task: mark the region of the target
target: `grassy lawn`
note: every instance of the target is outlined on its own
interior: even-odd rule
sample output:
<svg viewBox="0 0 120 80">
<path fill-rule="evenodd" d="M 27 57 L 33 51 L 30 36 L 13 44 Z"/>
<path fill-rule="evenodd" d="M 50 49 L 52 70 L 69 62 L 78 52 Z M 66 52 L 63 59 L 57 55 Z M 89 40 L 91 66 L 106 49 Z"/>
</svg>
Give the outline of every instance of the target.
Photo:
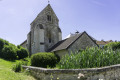
<svg viewBox="0 0 120 80">
<path fill-rule="evenodd" d="M 0 80 L 35 80 L 33 77 L 24 73 L 16 73 L 13 71 L 12 70 L 12 66 L 17 62 L 19 61 L 12 62 L 1 59 L 0 60 Z"/>
</svg>

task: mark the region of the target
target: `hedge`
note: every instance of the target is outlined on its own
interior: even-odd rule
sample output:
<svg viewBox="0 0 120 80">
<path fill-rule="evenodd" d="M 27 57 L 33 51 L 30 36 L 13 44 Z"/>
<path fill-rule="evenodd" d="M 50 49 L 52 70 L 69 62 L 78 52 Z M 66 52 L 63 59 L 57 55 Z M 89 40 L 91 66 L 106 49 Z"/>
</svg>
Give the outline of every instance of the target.
<svg viewBox="0 0 120 80">
<path fill-rule="evenodd" d="M 47 68 L 47 66 L 51 67 L 55 67 L 55 66 L 58 62 L 59 60 L 56 55 L 52 53 L 48 53 L 44 52 L 45 53 L 41 53 L 33 54 L 31 57 L 31 64 L 32 66 L 41 67 Z"/>
<path fill-rule="evenodd" d="M 17 46 L 18 49 L 17 52 L 18 59 L 22 59 L 28 57 L 29 56 L 28 51 L 24 48 L 20 46 Z"/>
<path fill-rule="evenodd" d="M 0 38 L 0 58 L 6 59 L 7 60 L 11 60 L 22 59 L 28 56 L 28 54 L 27 50 L 20 46 L 17 46 L 13 44 L 8 42 L 8 41 L 5 40 Z"/>
</svg>

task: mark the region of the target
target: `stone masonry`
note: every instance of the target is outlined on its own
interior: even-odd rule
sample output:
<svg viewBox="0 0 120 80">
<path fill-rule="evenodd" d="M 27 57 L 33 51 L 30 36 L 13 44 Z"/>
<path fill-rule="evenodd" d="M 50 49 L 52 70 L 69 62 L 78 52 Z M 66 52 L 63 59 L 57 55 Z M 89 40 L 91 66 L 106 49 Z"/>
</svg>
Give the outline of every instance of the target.
<svg viewBox="0 0 120 80">
<path fill-rule="evenodd" d="M 116 65 L 106 67 L 98 68 L 82 69 L 48 69 L 35 67 L 27 66 L 23 66 L 23 68 L 29 70 L 33 76 L 37 78 L 39 80 L 120 80 L 120 64 Z"/>
<path fill-rule="evenodd" d="M 38 15 L 35 19 L 31 24 L 31 29 L 27 36 L 27 45 L 28 51 L 29 51 L 31 55 L 35 53 L 41 52 L 45 52 L 54 45 L 61 40 L 62 40 L 62 33 L 60 28 L 59 27 L 59 20 L 53 10 L 51 6 L 50 5 L 49 3 Z"/>
</svg>

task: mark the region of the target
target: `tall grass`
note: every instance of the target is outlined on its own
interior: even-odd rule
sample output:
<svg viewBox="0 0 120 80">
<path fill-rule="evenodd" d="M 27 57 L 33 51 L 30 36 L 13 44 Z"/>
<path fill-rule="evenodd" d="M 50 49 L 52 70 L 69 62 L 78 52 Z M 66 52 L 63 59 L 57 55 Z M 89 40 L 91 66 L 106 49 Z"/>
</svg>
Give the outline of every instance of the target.
<svg viewBox="0 0 120 80">
<path fill-rule="evenodd" d="M 13 66 L 12 70 L 15 72 L 19 72 L 22 71 L 22 65 L 19 61 L 19 63 L 17 63 Z"/>
<path fill-rule="evenodd" d="M 88 48 L 78 53 L 73 54 L 72 52 L 69 56 L 68 54 L 66 55 L 62 58 L 57 66 L 61 69 L 73 69 L 88 68 L 92 68 L 99 67 L 108 66 L 116 64 L 120 64 L 120 50 L 113 51 L 112 49 L 105 49 L 107 50 L 103 49 L 100 49 L 96 47 L 97 48 L 89 48 L 88 50 Z"/>
</svg>

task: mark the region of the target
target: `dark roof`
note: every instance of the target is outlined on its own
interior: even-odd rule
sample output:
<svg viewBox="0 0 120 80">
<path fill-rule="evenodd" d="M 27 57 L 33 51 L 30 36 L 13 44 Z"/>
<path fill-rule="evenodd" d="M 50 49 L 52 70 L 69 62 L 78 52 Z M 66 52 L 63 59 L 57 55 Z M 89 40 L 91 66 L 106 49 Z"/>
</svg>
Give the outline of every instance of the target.
<svg viewBox="0 0 120 80">
<path fill-rule="evenodd" d="M 50 49 L 49 48 L 48 52 L 52 52 L 65 49 L 69 47 L 68 46 L 72 44 L 81 34 L 76 34 L 76 35 L 68 38 L 64 40 L 60 41 L 56 44 Z"/>
<path fill-rule="evenodd" d="M 52 52 L 66 49 L 68 48 L 77 40 L 85 33 L 86 33 L 91 40 L 98 46 L 94 40 L 84 31 L 84 32 L 76 34 L 76 35 L 68 38 L 64 40 L 60 41 L 51 48 L 47 51 L 49 52 Z"/>
<path fill-rule="evenodd" d="M 63 43 L 66 39 L 64 40 L 62 40 L 57 43 L 46 52 L 50 52 L 56 48 Z"/>
<path fill-rule="evenodd" d="M 19 45 L 21 46 L 28 41 L 26 40 Z"/>
<path fill-rule="evenodd" d="M 76 35 L 68 38 L 64 40 L 60 41 L 47 51 L 52 52 L 65 49 L 69 47 L 81 34 L 82 36 L 82 33 L 78 34 L 76 34 Z"/>
</svg>

